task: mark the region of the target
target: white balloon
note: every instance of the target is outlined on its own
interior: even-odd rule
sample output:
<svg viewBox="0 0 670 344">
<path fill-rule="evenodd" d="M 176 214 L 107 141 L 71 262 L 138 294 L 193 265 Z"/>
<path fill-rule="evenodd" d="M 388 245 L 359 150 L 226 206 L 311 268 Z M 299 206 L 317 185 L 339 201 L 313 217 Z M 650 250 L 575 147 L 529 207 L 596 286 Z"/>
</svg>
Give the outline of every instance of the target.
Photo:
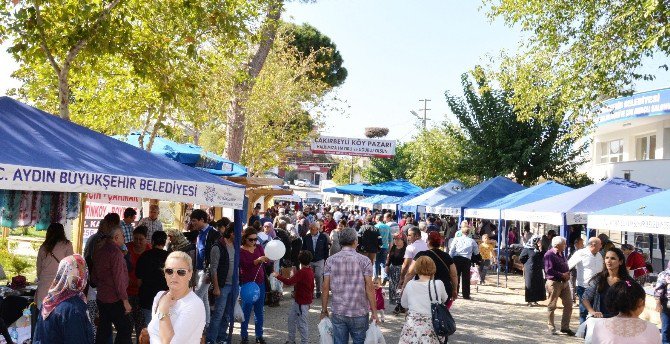
<svg viewBox="0 0 670 344">
<path fill-rule="evenodd" d="M 278 240 L 272 240 L 268 242 L 264 249 L 265 254 L 269 259 L 274 261 L 278 260 L 283 257 L 286 251 L 285 246 L 282 241 Z"/>
</svg>

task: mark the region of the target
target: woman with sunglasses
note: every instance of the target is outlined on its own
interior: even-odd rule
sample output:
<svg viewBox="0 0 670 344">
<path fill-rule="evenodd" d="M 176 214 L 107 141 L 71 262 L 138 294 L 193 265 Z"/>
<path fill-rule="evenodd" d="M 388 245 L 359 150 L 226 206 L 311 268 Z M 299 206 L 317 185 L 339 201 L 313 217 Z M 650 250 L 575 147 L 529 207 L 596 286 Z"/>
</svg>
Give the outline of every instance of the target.
<svg viewBox="0 0 670 344">
<path fill-rule="evenodd" d="M 246 302 L 242 299 L 242 307 L 244 315 L 244 320 L 241 326 L 241 332 L 242 344 L 248 343 L 248 326 L 252 309 L 253 308 L 255 320 L 255 329 L 256 343 L 266 344 L 263 338 L 263 321 L 265 297 L 265 281 L 264 266 L 270 259 L 265 256 L 263 247 L 257 243 L 258 237 L 258 231 L 253 227 L 247 227 L 242 234 L 242 246 L 240 252 L 240 273 L 239 280 L 241 285 L 247 283 L 256 283 L 260 290 L 258 299 L 253 302 Z"/>
<path fill-rule="evenodd" d="M 178 250 L 169 254 L 166 260 L 164 271 L 169 290 L 160 292 L 155 296 L 152 308 L 152 317 L 148 327 L 151 343 L 196 344 L 200 343 L 205 324 L 205 310 L 203 302 L 192 290 L 189 286 L 189 282 L 193 274 L 191 256 Z"/>
</svg>

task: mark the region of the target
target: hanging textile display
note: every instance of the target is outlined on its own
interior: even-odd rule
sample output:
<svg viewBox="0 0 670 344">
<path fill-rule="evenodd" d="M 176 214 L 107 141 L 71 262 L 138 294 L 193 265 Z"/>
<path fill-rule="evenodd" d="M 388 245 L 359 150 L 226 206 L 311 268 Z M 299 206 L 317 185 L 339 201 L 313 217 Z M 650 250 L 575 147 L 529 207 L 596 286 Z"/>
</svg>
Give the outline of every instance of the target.
<svg viewBox="0 0 670 344">
<path fill-rule="evenodd" d="M 35 226 L 37 230 L 45 230 L 53 222 L 63 223 L 67 219 L 71 220 L 78 216 L 80 208 L 80 199 L 78 193 L 43 192 L 35 191 L 26 191 L 0 190 L 0 226 L 11 228 Z"/>
</svg>

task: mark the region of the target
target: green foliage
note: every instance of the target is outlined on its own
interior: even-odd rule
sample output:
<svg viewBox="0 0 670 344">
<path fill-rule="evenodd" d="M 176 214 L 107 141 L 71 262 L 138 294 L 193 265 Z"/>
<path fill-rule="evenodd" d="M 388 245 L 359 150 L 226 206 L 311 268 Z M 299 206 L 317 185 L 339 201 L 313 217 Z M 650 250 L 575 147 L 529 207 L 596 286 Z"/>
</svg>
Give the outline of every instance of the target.
<svg viewBox="0 0 670 344">
<path fill-rule="evenodd" d="M 505 86 L 515 91 L 509 102 L 517 109 L 520 118 L 552 119 L 557 108 L 578 125 L 573 130 L 578 136 L 588 124 L 595 109 L 603 99 L 629 94 L 635 80 L 654 79 L 654 75 L 639 74 L 638 70 L 644 59 L 659 54 L 670 55 L 670 6 L 666 0 L 632 0 L 620 1 L 598 0 L 531 0 L 527 1 L 507 0 L 485 0 L 485 4 L 490 6 L 490 18 L 502 17 L 508 24 L 523 29 L 526 41 L 524 52 L 516 57 L 503 56 L 503 65 L 500 80 Z M 550 100 L 550 106 L 542 106 L 546 100 Z M 660 67 L 667 69 L 666 65 Z"/>
<path fill-rule="evenodd" d="M 320 66 L 307 74 L 309 77 L 321 80 L 331 87 L 336 87 L 343 84 L 348 74 L 347 70 L 343 65 L 343 59 L 335 44 L 330 38 L 322 33 L 312 26 L 306 23 L 299 25 L 284 22 L 282 24 L 290 37 L 289 44 L 296 48 L 296 53 L 306 57 L 315 53 L 315 60 Z"/>
<path fill-rule="evenodd" d="M 461 131 L 452 131 L 464 153 L 458 164 L 458 169 L 462 172 L 477 175 L 484 178 L 512 174 L 519 184 L 530 185 L 536 182 L 540 177 L 549 178 L 560 178 L 575 173 L 577 167 L 584 162 L 581 155 L 586 148 L 585 144 L 577 145 L 577 138 L 570 136 L 571 127 L 559 109 L 555 110 L 553 117 L 542 120 L 533 118 L 523 121 L 519 121 L 516 110 L 507 100 L 514 95 L 511 91 L 493 89 L 483 69 L 478 67 L 472 73 L 474 85 L 467 74 L 463 74 L 462 81 L 464 96 L 459 97 L 447 92 L 445 94 L 449 107 L 459 121 Z"/>
<path fill-rule="evenodd" d="M 34 265 L 28 260 L 17 255 L 12 255 L 9 262 L 8 270 L 16 276 L 21 275 Z"/>
<path fill-rule="evenodd" d="M 558 180 L 561 183 L 567 186 L 574 188 L 579 188 L 593 184 L 594 182 L 587 174 L 583 173 L 572 173 Z"/>
<path fill-rule="evenodd" d="M 409 179 L 408 173 L 410 170 L 411 166 L 406 144 L 396 144 L 396 154 L 391 158 L 371 158 L 369 166 L 368 164 L 363 172 L 363 178 L 373 184 L 399 179 Z"/>
<path fill-rule="evenodd" d="M 351 176 L 352 160 L 348 158 L 337 159 L 337 163 L 332 170 L 332 180 L 338 185 L 342 185 L 349 184 L 351 180 L 350 177 Z M 353 161 L 353 174 L 356 175 L 365 174 L 363 169 L 355 158 Z"/>
<path fill-rule="evenodd" d="M 408 143 L 406 154 L 410 157 L 408 175 L 411 182 L 422 187 L 435 187 L 446 183 L 454 179 L 458 179 L 468 185 L 474 185 L 478 180 L 468 171 L 461 171 L 458 169 L 459 163 L 463 158 L 464 154 L 455 136 L 458 131 L 457 129 L 446 126 L 421 132 L 414 140 Z"/>
</svg>

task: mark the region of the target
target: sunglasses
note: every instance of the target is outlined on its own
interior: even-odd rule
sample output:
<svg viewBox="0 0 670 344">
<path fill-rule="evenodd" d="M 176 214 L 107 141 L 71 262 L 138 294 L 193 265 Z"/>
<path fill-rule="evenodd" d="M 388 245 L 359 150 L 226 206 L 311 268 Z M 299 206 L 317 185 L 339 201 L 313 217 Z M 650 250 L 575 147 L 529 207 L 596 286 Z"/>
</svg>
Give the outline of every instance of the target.
<svg viewBox="0 0 670 344">
<path fill-rule="evenodd" d="M 177 275 L 183 277 L 187 274 L 188 270 L 189 269 L 181 269 L 165 268 L 164 271 L 168 276 L 172 276 L 176 270 Z"/>
<path fill-rule="evenodd" d="M 251 237 L 246 239 L 249 241 L 256 241 L 259 239 L 257 237 L 253 237 L 252 239 Z"/>
</svg>

